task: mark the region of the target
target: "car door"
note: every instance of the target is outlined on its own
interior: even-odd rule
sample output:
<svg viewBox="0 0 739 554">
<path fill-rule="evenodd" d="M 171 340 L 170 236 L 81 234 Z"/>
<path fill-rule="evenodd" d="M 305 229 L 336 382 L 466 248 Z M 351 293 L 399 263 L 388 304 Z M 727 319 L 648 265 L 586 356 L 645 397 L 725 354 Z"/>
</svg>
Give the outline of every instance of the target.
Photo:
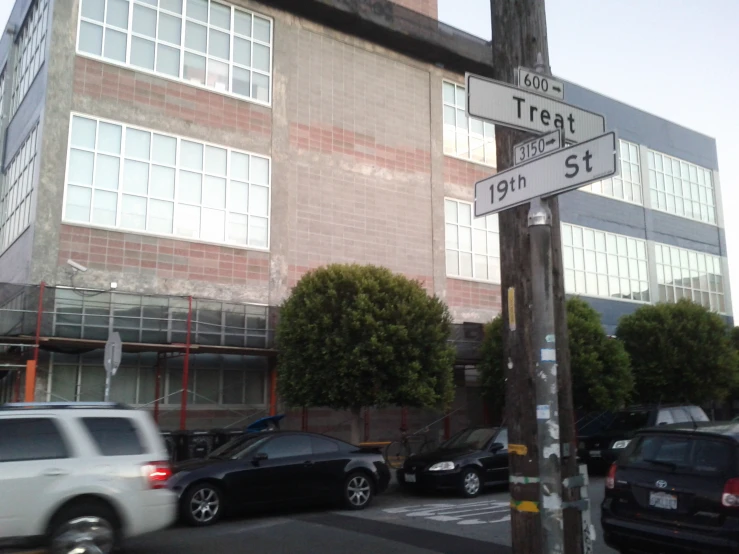
<svg viewBox="0 0 739 554">
<path fill-rule="evenodd" d="M 508 434 L 507 429 L 502 429 L 495 438 L 491 447 L 492 460 L 490 462 L 491 469 L 489 473 L 490 478 L 489 482 L 508 482 L 509 463 L 508 450 Z"/>
<path fill-rule="evenodd" d="M 76 460 L 71 457 L 71 451 L 62 434 L 62 427 L 56 419 L 48 416 L 34 417 L 10 417 L 0 418 L 0 504 L 0 539 L 11 537 L 26 537 L 44 532 L 39 528 L 47 506 L 54 506 L 65 494 L 65 483 L 73 474 Z"/>
<path fill-rule="evenodd" d="M 337 442 L 328 438 L 315 436 L 311 436 L 313 456 L 312 478 L 310 480 L 310 485 L 312 489 L 312 495 L 322 499 L 336 498 L 337 493 L 340 493 L 345 477 L 345 468 L 349 462 L 351 457 L 349 453 L 342 450 Z"/>
</svg>

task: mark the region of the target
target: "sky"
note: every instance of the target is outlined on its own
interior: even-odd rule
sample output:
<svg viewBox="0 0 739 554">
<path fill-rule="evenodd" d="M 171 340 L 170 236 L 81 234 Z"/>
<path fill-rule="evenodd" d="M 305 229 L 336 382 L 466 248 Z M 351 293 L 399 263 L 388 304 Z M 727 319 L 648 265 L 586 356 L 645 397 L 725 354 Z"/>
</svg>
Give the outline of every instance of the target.
<svg viewBox="0 0 739 554">
<path fill-rule="evenodd" d="M 739 314 L 739 217 L 731 212 L 731 206 L 739 206 L 739 104 L 739 0 L 546 0 L 550 63 L 553 74 L 717 139 L 719 167 L 723 199 L 734 313 Z M 490 0 L 439 0 L 439 18 L 449 24 L 486 39 L 490 38 Z M 14 1 L 0 0 L 0 28 L 4 28 Z"/>
</svg>

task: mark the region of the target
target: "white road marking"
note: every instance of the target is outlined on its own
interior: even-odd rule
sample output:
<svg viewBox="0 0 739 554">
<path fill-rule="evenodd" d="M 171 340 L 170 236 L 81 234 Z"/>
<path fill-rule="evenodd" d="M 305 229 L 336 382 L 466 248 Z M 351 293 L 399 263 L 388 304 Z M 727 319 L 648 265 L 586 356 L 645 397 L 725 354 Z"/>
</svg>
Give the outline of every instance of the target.
<svg viewBox="0 0 739 554">
<path fill-rule="evenodd" d="M 477 525 L 487 523 L 498 523 L 510 520 L 510 507 L 509 503 L 495 500 L 450 504 L 429 504 L 383 509 L 386 513 L 402 515 L 411 518 L 420 518 L 447 523 L 456 523 L 460 525 Z M 489 516 L 480 520 L 479 516 Z"/>
</svg>

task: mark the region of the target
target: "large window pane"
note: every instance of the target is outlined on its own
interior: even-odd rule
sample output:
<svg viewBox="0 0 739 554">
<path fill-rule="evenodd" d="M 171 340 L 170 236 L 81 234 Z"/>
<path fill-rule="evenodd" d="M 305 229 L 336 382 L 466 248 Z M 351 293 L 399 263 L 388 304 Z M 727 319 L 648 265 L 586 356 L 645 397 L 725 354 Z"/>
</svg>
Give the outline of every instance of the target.
<svg viewBox="0 0 739 554">
<path fill-rule="evenodd" d="M 121 226 L 131 229 L 138 229 L 142 230 L 146 228 L 146 209 L 147 203 L 146 198 L 128 195 L 123 195 L 123 200 L 121 214 Z"/>
<path fill-rule="evenodd" d="M 65 211 L 65 219 L 78 222 L 90 222 L 90 213 L 92 190 L 88 188 L 78 187 L 79 186 L 67 185 L 67 195 Z"/>
<path fill-rule="evenodd" d="M 157 44 L 157 52 L 156 71 L 173 76 L 179 76 L 180 60 L 180 52 L 179 50 L 163 44 Z"/>
<path fill-rule="evenodd" d="M 108 192 L 96 189 L 94 198 L 93 223 L 109 226 L 115 226 L 116 222 L 117 208 L 117 194 L 112 192 Z"/>
</svg>

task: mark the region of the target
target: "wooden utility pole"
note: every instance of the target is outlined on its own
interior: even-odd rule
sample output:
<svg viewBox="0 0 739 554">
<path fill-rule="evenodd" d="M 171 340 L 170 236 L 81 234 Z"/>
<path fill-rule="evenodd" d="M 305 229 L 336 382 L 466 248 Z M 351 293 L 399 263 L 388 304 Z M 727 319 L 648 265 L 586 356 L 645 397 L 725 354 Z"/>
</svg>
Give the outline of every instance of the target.
<svg viewBox="0 0 739 554">
<path fill-rule="evenodd" d="M 535 361 L 533 350 L 531 245 L 528 224 L 529 204 L 502 211 L 499 216 L 501 255 L 502 309 L 504 324 L 504 349 L 507 366 L 506 416 L 510 444 L 524 447 L 511 449 L 510 461 L 513 552 L 519 554 L 542 553 L 542 540 L 539 510 L 539 474 L 537 434 Z M 514 84 L 514 71 L 518 66 L 535 67 L 538 53 L 542 55 L 545 66 L 549 66 L 545 7 L 544 0 L 491 0 L 494 79 Z M 574 420 L 561 248 L 561 238 L 558 202 L 555 196 L 547 201 L 551 215 L 552 268 L 557 362 L 557 380 L 559 388 L 560 440 L 567 455 L 562 458 L 562 478 L 577 475 Z M 513 166 L 513 145 L 526 137 L 524 133 L 496 126 L 497 168 L 499 172 Z M 580 516 L 575 510 L 567 509 L 565 513 L 565 553 L 578 554 L 582 551 Z M 563 501 L 574 500 L 571 491 L 565 489 Z"/>
</svg>

